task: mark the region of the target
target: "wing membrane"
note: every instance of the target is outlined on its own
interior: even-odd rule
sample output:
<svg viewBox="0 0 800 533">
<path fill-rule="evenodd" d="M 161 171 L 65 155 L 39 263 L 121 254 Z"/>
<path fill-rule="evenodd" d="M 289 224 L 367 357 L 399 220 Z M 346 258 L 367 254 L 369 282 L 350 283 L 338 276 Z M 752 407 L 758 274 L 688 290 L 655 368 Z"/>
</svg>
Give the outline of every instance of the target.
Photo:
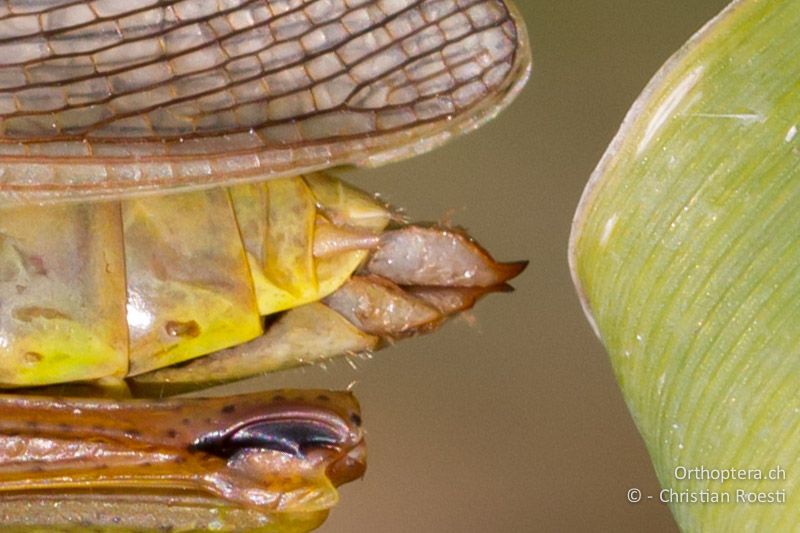
<svg viewBox="0 0 800 533">
<path fill-rule="evenodd" d="M 443 142 L 452 132 L 468 129 L 495 113 L 516 91 L 527 74 L 528 60 L 524 29 L 512 9 L 499 0 L 379 0 L 365 3 L 341 0 L 229 0 L 222 2 L 96 0 L 92 2 L 44 0 L 35 3 L 8 1 L 0 15 L 0 122 L 1 203 L 96 196 L 115 197 L 156 188 L 209 186 L 348 163 L 374 163 L 415 154 Z"/>
</svg>

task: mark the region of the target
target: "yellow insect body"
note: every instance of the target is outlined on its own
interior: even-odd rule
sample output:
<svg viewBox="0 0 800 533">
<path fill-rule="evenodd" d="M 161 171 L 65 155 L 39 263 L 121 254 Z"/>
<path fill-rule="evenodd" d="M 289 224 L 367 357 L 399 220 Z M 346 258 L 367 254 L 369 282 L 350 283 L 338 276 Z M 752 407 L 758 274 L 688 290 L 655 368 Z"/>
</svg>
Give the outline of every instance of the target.
<svg viewBox="0 0 800 533">
<path fill-rule="evenodd" d="M 389 220 L 389 213 L 383 206 L 335 179 L 317 173 L 312 189 L 303 178 L 285 178 L 257 184 L 112 202 L 0 210 L 0 230 L 4 237 L 0 254 L 5 319 L 0 323 L 0 335 L 4 348 L 0 355 L 0 384 L 22 386 L 140 374 L 250 341 L 263 333 L 260 317 L 322 299 L 344 283 L 366 256 L 366 250 L 348 249 L 316 260 L 313 253 L 315 229 L 319 224 L 334 225 L 321 211 L 329 208 L 317 199 L 311 190 L 325 191 L 337 203 L 330 208 L 340 219 L 366 226 L 359 229 L 337 226 L 341 232 L 358 236 L 366 247 L 375 244 L 363 234 L 376 235 Z M 351 215 L 350 202 L 355 204 L 360 216 Z M 40 231 L 45 222 L 53 231 Z"/>
<path fill-rule="evenodd" d="M 38 384 L 113 376 L 123 377 L 127 371 L 128 332 L 126 327 L 125 278 L 120 211 L 118 205 L 64 204 L 43 209 L 37 205 L 0 210 L 0 352 L 0 383 L 13 385 Z"/>
</svg>

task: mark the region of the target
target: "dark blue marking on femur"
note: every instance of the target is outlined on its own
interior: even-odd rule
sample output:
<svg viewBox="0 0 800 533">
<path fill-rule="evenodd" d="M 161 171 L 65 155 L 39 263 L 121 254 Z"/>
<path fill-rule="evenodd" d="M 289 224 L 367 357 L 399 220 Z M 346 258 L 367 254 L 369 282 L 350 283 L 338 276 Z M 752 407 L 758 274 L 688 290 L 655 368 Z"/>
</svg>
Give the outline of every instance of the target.
<svg viewBox="0 0 800 533">
<path fill-rule="evenodd" d="M 232 430 L 207 433 L 194 441 L 190 449 L 204 452 L 224 458 L 229 458 L 243 449 L 267 449 L 287 453 L 297 457 L 303 457 L 308 449 L 336 447 L 342 443 L 342 437 L 330 426 L 316 421 L 306 420 L 268 420 L 255 422 Z"/>
</svg>

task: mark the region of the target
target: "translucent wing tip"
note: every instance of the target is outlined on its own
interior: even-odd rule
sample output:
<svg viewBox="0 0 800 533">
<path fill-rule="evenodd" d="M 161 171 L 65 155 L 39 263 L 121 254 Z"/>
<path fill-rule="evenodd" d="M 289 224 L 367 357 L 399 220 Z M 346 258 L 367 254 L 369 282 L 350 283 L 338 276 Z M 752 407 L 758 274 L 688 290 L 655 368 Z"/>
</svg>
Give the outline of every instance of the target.
<svg viewBox="0 0 800 533">
<path fill-rule="evenodd" d="M 164 18 L 161 6 L 119 11 L 105 21 L 83 6 L 68 8 L 80 11 L 85 21 L 52 11 L 30 13 L 30 36 L 45 41 L 43 47 L 10 47 L 25 60 L 0 64 L 0 162 L 5 170 L 0 178 L 0 204 L 117 198 L 176 189 L 188 190 L 291 175 L 341 165 L 374 165 L 422 154 L 490 120 L 518 94 L 530 74 L 531 57 L 526 28 L 516 7 L 500 0 L 406 0 L 360 3 L 333 0 L 283 12 L 268 2 L 249 2 L 218 9 L 203 4 L 183 17 Z M 0 20 L 0 36 L 9 31 L 8 21 Z M 233 29 L 230 16 L 243 26 Z M 190 24 L 193 32 L 179 31 Z"/>
</svg>

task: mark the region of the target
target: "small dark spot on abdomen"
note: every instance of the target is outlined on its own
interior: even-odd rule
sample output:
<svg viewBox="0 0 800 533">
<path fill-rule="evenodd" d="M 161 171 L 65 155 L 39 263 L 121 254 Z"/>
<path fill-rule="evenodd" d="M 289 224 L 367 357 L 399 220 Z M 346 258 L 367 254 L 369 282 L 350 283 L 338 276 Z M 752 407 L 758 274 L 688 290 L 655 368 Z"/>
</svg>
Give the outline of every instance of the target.
<svg viewBox="0 0 800 533">
<path fill-rule="evenodd" d="M 194 338 L 200 336 L 200 328 L 197 322 L 193 320 L 184 322 L 178 321 L 168 321 L 164 327 L 166 333 L 171 337 L 185 337 Z"/>
</svg>

